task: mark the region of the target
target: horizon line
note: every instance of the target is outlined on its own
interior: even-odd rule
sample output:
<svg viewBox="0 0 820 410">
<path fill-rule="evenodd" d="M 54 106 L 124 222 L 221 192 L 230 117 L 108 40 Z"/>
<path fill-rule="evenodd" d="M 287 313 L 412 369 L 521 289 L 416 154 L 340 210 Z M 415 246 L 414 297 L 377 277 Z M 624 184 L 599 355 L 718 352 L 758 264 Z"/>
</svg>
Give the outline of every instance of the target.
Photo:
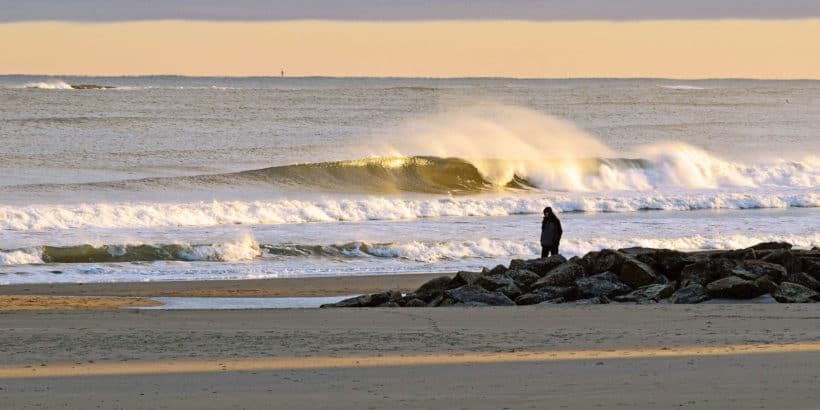
<svg viewBox="0 0 820 410">
<path fill-rule="evenodd" d="M 820 77 L 816 78 L 792 78 L 716 77 L 688 78 L 676 77 L 598 77 L 594 76 L 584 77 L 520 77 L 498 76 L 445 76 L 441 77 L 423 76 L 345 76 L 319 75 L 286 76 L 275 75 L 196 75 L 174 74 L 150 74 L 124 75 L 108 74 L 104 75 L 82 74 L 40 74 L 36 73 L 26 74 L 19 73 L 9 74 L 0 73 L 0 77 L 49 77 L 56 79 L 63 77 L 90 78 L 135 78 L 169 77 L 200 79 L 363 79 L 378 79 L 387 80 L 392 79 L 413 80 L 513 80 L 517 81 L 540 80 L 656 80 L 683 81 L 711 81 L 734 80 L 759 81 L 820 81 Z"/>
</svg>

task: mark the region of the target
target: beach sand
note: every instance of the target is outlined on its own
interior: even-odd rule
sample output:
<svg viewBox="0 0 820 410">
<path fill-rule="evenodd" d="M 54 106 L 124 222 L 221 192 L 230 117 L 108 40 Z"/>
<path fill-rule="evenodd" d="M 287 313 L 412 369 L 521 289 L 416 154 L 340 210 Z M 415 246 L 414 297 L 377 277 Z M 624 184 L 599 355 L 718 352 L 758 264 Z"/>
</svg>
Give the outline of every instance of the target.
<svg viewBox="0 0 820 410">
<path fill-rule="evenodd" d="M 555 305 L 495 308 L 318 309 L 161 311 L 127 309 L 14 311 L 0 311 L 0 401 L 4 408 L 291 408 L 738 408 L 815 408 L 820 396 L 820 307 L 816 305 L 736 305 L 610 305 L 588 306 Z M 108 294 L 146 296 L 157 283 L 96 285 L 101 289 L 110 286 Z M 264 292 L 285 296 L 315 294 L 277 288 L 291 283 L 268 281 Z M 216 289 L 227 284 L 187 283 L 174 291 Z M 346 283 L 336 294 L 348 293 L 355 287 Z M 171 291 L 161 282 L 156 291 Z"/>
</svg>

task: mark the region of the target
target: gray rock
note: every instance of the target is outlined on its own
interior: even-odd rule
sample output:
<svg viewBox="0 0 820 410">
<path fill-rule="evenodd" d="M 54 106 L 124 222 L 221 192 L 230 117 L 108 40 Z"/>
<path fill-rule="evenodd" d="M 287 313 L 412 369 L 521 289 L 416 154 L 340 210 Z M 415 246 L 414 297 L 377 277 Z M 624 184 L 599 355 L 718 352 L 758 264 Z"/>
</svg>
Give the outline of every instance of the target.
<svg viewBox="0 0 820 410">
<path fill-rule="evenodd" d="M 686 266 L 682 271 L 681 276 L 681 282 L 684 286 L 690 283 L 697 283 L 704 286 L 713 281 L 733 275 L 737 264 L 734 260 L 718 258 L 695 262 L 695 263 Z"/>
<path fill-rule="evenodd" d="M 696 260 L 688 255 L 682 252 L 664 249 L 660 249 L 652 253 L 643 253 L 635 255 L 634 258 L 649 265 L 654 270 L 656 274 L 675 280 L 680 279 L 683 268 L 688 265 L 696 262 Z"/>
<path fill-rule="evenodd" d="M 631 287 L 636 288 L 656 283 L 660 280 L 652 268 L 647 264 L 632 258 L 625 258 L 618 274 L 618 279 Z"/>
<path fill-rule="evenodd" d="M 819 293 L 800 284 L 788 282 L 782 282 L 777 290 L 772 295 L 779 303 L 811 303 L 820 301 L 820 295 Z"/>
<path fill-rule="evenodd" d="M 637 289 L 625 295 L 615 297 L 614 300 L 621 302 L 633 302 L 644 303 L 652 301 L 656 302 L 669 297 L 674 293 L 674 289 L 671 285 L 665 284 L 652 284 Z"/>
<path fill-rule="evenodd" d="M 615 274 L 611 272 L 605 272 L 591 276 L 579 278 L 575 282 L 578 292 L 579 297 L 584 298 L 590 298 L 602 296 L 612 297 L 630 292 L 631 288 L 627 285 L 621 282 Z"/>
<path fill-rule="evenodd" d="M 597 252 L 592 252 L 588 253 L 581 258 L 581 262 L 585 269 L 587 274 L 595 274 L 609 271 L 614 272 L 620 271 L 621 266 L 627 256 L 620 252 L 608 249 Z"/>
<path fill-rule="evenodd" d="M 800 262 L 791 250 L 775 250 L 766 255 L 761 258 L 762 261 L 773 263 L 783 266 L 787 271 L 790 274 L 796 273 L 800 271 Z"/>
<path fill-rule="evenodd" d="M 789 274 L 787 278 L 788 282 L 796 283 L 804 286 L 816 291 L 820 292 L 820 281 L 819 281 L 810 275 L 804 272 L 796 272 L 798 273 Z"/>
<path fill-rule="evenodd" d="M 715 298 L 744 299 L 751 299 L 766 293 L 753 281 L 743 279 L 736 276 L 729 276 L 710 283 L 706 286 L 707 292 L 710 297 Z"/>
<path fill-rule="evenodd" d="M 452 279 L 448 286 L 449 289 L 457 288 L 462 286 L 469 285 L 474 285 L 478 279 L 484 275 L 480 272 L 459 271 Z"/>
<path fill-rule="evenodd" d="M 492 292 L 478 286 L 473 286 L 468 285 L 449 290 L 444 293 L 457 302 L 465 303 L 472 302 L 484 303 L 493 306 L 508 306 L 516 304 L 511 299 L 502 293 L 498 292 Z"/>
<path fill-rule="evenodd" d="M 571 300 L 576 299 L 577 289 L 573 286 L 547 286 L 536 289 L 532 293 L 537 293 L 545 295 L 548 299 L 552 299 L 563 298 L 567 300 Z"/>
<path fill-rule="evenodd" d="M 427 303 L 423 300 L 418 298 L 411 298 L 406 302 L 404 306 L 407 307 L 426 307 Z"/>
<path fill-rule="evenodd" d="M 572 262 L 567 262 L 555 268 L 531 285 L 532 290 L 546 286 L 573 286 L 576 279 L 582 277 L 584 274 L 584 269 L 582 266 Z"/>
<path fill-rule="evenodd" d="M 734 276 L 737 276 L 747 280 L 755 280 L 763 276 L 767 276 L 773 281 L 777 283 L 782 282 L 788 274 L 785 268 L 780 265 L 759 260 L 745 260 L 738 264 L 733 270 Z"/>
<path fill-rule="evenodd" d="M 505 274 L 508 270 L 504 265 L 499 264 L 493 268 L 488 272 L 491 275 L 501 275 Z"/>
<path fill-rule="evenodd" d="M 529 294 L 524 294 L 515 299 L 515 303 L 518 305 L 532 305 L 541 303 L 551 299 L 547 298 L 547 296 L 543 294 L 533 293 L 527 293 Z"/>
<path fill-rule="evenodd" d="M 669 299 L 671 303 L 680 304 L 695 304 L 703 302 L 709 299 L 707 295 L 706 290 L 703 286 L 697 283 L 692 283 L 687 286 L 678 289 Z"/>
<path fill-rule="evenodd" d="M 801 270 L 815 279 L 820 280 L 820 260 L 815 259 L 811 258 L 803 258 L 800 260 Z"/>
<path fill-rule="evenodd" d="M 566 262 L 566 259 L 560 255 L 554 255 L 547 258 L 543 258 L 527 260 L 512 260 L 510 266 L 510 270 L 529 270 L 541 276 L 543 276 L 558 266 Z"/>
<path fill-rule="evenodd" d="M 527 289 L 535 282 L 541 277 L 533 272 L 528 270 L 522 269 L 518 269 L 516 270 L 508 270 L 505 274 L 509 277 L 521 288 Z"/>
<path fill-rule="evenodd" d="M 329 308 L 336 307 L 340 308 L 357 307 L 376 307 L 384 304 L 388 302 L 396 302 L 401 299 L 401 293 L 399 292 L 389 291 L 380 293 L 359 296 L 343 300 L 337 303 L 321 305 L 321 308 Z"/>
<path fill-rule="evenodd" d="M 762 242 L 764 243 L 759 243 L 753 246 L 749 247 L 749 249 L 758 250 L 774 250 L 783 249 L 788 250 L 792 248 L 792 245 L 786 242 Z"/>
<path fill-rule="evenodd" d="M 452 282 L 452 278 L 447 276 L 442 276 L 430 280 L 422 285 L 414 292 L 414 296 L 426 302 L 429 302 L 435 298 L 443 295 L 444 291 L 448 289 L 451 282 Z"/>
</svg>

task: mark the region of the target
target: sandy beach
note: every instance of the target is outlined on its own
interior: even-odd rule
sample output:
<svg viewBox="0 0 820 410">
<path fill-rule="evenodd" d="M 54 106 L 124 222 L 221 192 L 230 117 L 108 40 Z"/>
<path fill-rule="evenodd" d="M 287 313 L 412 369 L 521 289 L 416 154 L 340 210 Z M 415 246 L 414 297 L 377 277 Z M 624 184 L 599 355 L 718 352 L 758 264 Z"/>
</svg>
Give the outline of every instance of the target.
<svg viewBox="0 0 820 410">
<path fill-rule="evenodd" d="M 0 400 L 11 408 L 57 407 L 84 408 L 352 408 L 430 408 L 813 408 L 820 396 L 816 391 L 820 370 L 820 311 L 816 305 L 736 305 L 665 305 L 541 306 L 498 308 L 313 309 L 168 311 L 149 311 L 129 309 L 13 311 L 0 312 Z M 154 292 L 217 291 L 228 283 L 191 282 L 184 285 L 156 283 L 94 285 L 101 295 L 149 296 Z M 302 280 L 244 282 L 248 294 L 263 292 L 278 295 L 303 295 Z M 69 295 L 90 291 L 88 285 L 27 285 L 30 293 Z M 381 277 L 385 281 L 411 288 L 424 277 Z M 351 282 L 336 290 L 340 295 L 356 287 L 357 278 L 346 278 Z M 307 280 L 325 286 L 342 278 Z M 15 287 L 2 287 L 2 293 L 24 292 Z"/>
</svg>

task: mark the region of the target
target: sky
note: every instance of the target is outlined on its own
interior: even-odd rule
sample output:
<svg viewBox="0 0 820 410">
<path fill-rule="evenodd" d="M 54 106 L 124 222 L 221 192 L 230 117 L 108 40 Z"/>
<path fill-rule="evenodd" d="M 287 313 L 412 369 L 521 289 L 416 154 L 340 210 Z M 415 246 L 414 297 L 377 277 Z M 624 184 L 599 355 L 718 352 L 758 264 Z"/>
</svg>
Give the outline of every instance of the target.
<svg viewBox="0 0 820 410">
<path fill-rule="evenodd" d="M 317 19 L 338 20 L 469 20 L 473 19 L 559 21 L 596 20 L 714 19 L 786 19 L 820 17 L 820 1 L 812 0 L 485 0 L 216 0 L 0 0 L 0 22 L 49 20 L 70 21 L 121 21 L 166 19 L 181 20 L 259 21 Z"/>
<path fill-rule="evenodd" d="M 698 0 L 676 1 L 652 0 L 516 0 L 500 1 L 478 0 L 279 0 L 275 2 L 256 0 L 141 0 L 0 0 L 0 74 L 77 75 L 146 75 L 167 74 L 213 76 L 237 76 L 278 75 L 283 68 L 288 76 L 355 76 L 573 78 L 608 77 L 820 79 L 820 0 Z"/>
</svg>

